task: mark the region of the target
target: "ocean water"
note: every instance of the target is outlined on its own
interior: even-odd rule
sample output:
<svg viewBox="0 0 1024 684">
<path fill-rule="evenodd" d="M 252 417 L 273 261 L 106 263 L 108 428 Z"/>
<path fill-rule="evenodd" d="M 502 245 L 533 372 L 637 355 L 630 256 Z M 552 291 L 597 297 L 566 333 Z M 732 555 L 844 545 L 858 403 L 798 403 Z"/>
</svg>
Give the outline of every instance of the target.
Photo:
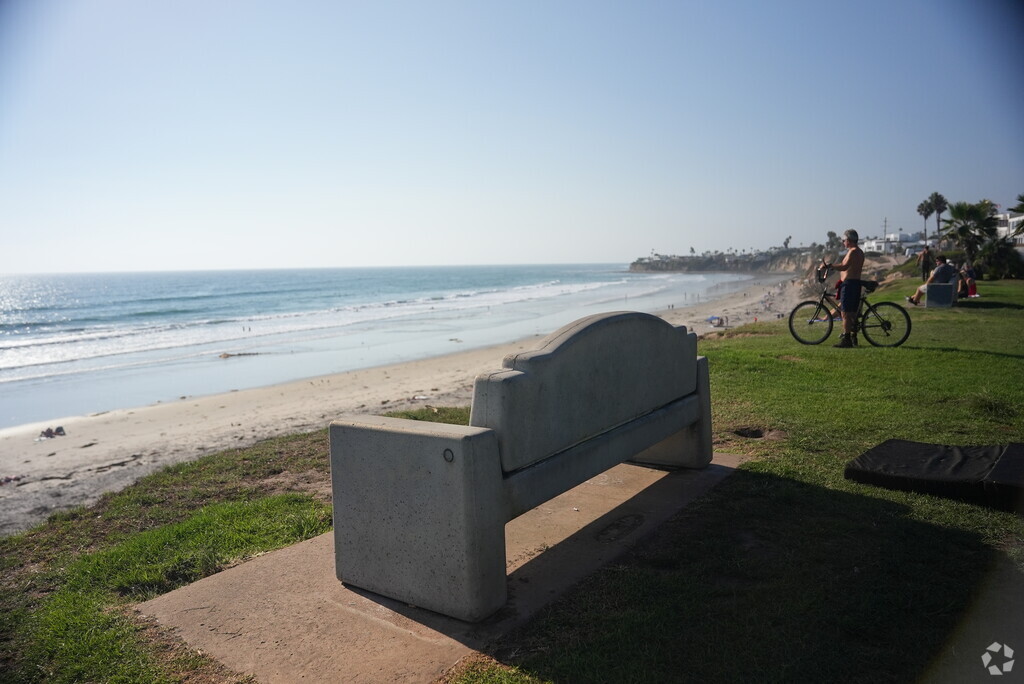
<svg viewBox="0 0 1024 684">
<path fill-rule="evenodd" d="M 208 394 L 268 385 L 326 374 L 434 356 L 550 332 L 582 316 L 603 311 L 630 309 L 650 312 L 697 303 L 743 288 L 748 277 L 734 274 L 631 274 L 625 265 L 544 265 L 540 266 L 482 266 L 0 276 L 0 428 Z"/>
</svg>

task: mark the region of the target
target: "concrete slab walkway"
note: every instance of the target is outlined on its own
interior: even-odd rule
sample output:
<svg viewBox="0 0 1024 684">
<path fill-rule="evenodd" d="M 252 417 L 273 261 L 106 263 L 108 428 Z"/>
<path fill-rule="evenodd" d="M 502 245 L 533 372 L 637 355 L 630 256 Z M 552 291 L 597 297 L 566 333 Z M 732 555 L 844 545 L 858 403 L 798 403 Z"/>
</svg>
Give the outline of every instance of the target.
<svg viewBox="0 0 1024 684">
<path fill-rule="evenodd" d="M 744 458 L 717 453 L 711 465 L 704 470 L 667 472 L 626 464 L 617 466 L 510 522 L 505 529 L 510 600 L 502 610 L 482 623 L 470 624 L 341 584 L 335 576 L 332 532 L 257 558 L 137 606 L 140 612 L 175 630 L 186 642 L 230 667 L 264 682 L 432 682 L 465 656 L 521 624 L 576 583 L 635 544 L 660 524 L 729 475 Z"/>
</svg>

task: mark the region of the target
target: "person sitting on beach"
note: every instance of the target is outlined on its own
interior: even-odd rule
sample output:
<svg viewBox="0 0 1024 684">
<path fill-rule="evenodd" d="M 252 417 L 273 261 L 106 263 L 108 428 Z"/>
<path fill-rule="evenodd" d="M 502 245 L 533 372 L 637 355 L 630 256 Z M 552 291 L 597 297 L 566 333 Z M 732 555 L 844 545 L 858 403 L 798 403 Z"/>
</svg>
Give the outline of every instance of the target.
<svg viewBox="0 0 1024 684">
<path fill-rule="evenodd" d="M 914 295 L 906 297 L 907 302 L 915 306 L 919 305 L 922 298 L 926 296 L 927 285 L 935 283 L 940 284 L 955 283 L 955 279 L 958 275 L 956 269 L 948 264 L 946 257 L 939 254 L 936 258 L 937 265 L 925 283 L 918 287 Z"/>
<path fill-rule="evenodd" d="M 845 231 L 843 241 L 847 245 L 848 250 L 842 262 L 838 264 L 829 264 L 822 260 L 822 264 L 827 267 L 839 271 L 843 274 L 839 299 L 840 299 L 843 324 L 843 332 L 839 342 L 833 346 L 840 348 L 850 348 L 856 346 L 855 324 L 860 306 L 861 291 L 863 285 L 861 277 L 865 257 L 862 250 L 858 247 L 859 236 L 856 230 L 850 229 Z"/>
</svg>

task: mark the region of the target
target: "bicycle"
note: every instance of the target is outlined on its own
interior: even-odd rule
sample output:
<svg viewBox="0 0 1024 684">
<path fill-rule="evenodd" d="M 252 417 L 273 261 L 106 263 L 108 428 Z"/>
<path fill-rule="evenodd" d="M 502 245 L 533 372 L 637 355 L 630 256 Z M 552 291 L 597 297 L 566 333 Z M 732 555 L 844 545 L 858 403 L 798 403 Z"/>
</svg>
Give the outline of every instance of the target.
<svg viewBox="0 0 1024 684">
<path fill-rule="evenodd" d="M 907 340 L 911 331 L 911 318 L 903 307 L 891 302 L 869 303 L 865 295 L 876 290 L 880 283 L 873 281 L 865 281 L 854 331 L 859 331 L 871 345 L 881 347 L 897 347 Z M 820 344 L 830 337 L 833 329 L 835 317 L 839 315 L 840 307 L 836 299 L 828 293 L 828 285 L 824 285 L 818 301 L 809 300 L 796 304 L 789 317 L 789 329 L 794 338 L 800 343 L 810 345 Z M 817 281 L 824 284 L 831 268 L 827 266 L 818 270 Z"/>
</svg>

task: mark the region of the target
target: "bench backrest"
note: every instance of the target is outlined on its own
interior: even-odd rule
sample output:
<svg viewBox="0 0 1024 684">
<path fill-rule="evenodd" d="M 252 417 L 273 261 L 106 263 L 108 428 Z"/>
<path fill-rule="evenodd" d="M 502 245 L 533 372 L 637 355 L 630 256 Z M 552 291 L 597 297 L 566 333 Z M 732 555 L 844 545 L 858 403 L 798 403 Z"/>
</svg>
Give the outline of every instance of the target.
<svg viewBox="0 0 1024 684">
<path fill-rule="evenodd" d="M 957 283 L 955 280 L 950 283 L 932 283 L 927 285 L 925 301 L 927 307 L 934 307 L 945 308 L 950 307 L 957 303 Z"/>
<path fill-rule="evenodd" d="M 505 357 L 502 370 L 476 377 L 469 425 L 490 428 L 497 432 L 502 470 L 507 474 L 531 465 L 696 391 L 696 336 L 655 316 L 636 312 L 616 312 L 586 317 L 564 327 L 547 337 L 536 350 Z"/>
</svg>

